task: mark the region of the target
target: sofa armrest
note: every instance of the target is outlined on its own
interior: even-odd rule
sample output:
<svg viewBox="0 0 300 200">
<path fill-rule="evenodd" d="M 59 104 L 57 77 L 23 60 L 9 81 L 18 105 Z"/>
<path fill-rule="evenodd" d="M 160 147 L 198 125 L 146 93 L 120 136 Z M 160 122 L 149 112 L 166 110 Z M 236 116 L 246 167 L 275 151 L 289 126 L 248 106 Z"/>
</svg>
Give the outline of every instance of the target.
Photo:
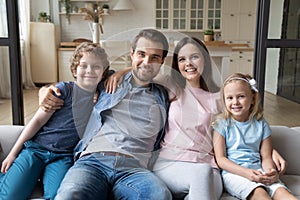
<svg viewBox="0 0 300 200">
<path fill-rule="evenodd" d="M 2 162 L 6 157 L 18 138 L 24 127 L 25 126 L 11 125 L 0 125 L 0 166 Z"/>
<path fill-rule="evenodd" d="M 300 147 L 299 143 L 300 139 L 300 129 L 295 129 L 284 126 L 271 126 L 272 134 L 272 138 L 273 148 L 276 149 L 287 162 L 287 169 L 285 173 L 285 174 L 292 175 L 300 175 L 300 159 L 299 161 L 298 157 L 300 154 Z"/>
</svg>

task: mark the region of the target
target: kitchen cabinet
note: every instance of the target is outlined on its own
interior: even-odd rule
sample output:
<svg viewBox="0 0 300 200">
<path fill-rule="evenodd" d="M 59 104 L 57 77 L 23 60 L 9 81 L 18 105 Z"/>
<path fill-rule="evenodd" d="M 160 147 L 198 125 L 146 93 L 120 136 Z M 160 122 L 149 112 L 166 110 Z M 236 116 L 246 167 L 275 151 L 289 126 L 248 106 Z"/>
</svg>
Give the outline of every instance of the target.
<svg viewBox="0 0 300 200">
<path fill-rule="evenodd" d="M 255 13 L 256 7 L 257 5 L 256 0 L 224 0 L 226 1 L 222 1 L 222 12 L 227 13 Z"/>
<path fill-rule="evenodd" d="M 257 3 L 253 0 L 249 1 L 250 0 L 227 0 L 222 2 L 222 21 L 221 25 L 222 35 L 222 39 L 231 43 L 242 42 L 250 44 L 254 44 L 256 25 L 256 7 Z"/>
<path fill-rule="evenodd" d="M 156 0 L 156 5 L 155 9 L 156 15 L 155 23 L 157 29 L 163 29 L 183 31 L 196 31 L 203 30 L 208 28 L 212 28 L 215 30 L 219 30 L 221 25 L 221 0 Z"/>
<path fill-rule="evenodd" d="M 222 16 L 221 35 L 222 39 L 229 43 L 233 44 L 238 43 L 248 44 L 248 48 L 236 50 L 234 50 L 230 59 L 230 73 L 239 72 L 246 73 L 252 75 L 253 71 L 253 58 L 254 54 L 252 49 L 254 45 L 255 38 L 256 22 L 256 12 L 257 0 L 227 0 L 222 2 Z"/>
<path fill-rule="evenodd" d="M 253 50 L 234 50 L 234 48 L 231 56 L 230 59 L 230 65 L 229 69 L 230 73 L 228 74 L 236 73 L 234 72 L 239 72 L 251 75 L 252 77 L 253 73 Z"/>
</svg>

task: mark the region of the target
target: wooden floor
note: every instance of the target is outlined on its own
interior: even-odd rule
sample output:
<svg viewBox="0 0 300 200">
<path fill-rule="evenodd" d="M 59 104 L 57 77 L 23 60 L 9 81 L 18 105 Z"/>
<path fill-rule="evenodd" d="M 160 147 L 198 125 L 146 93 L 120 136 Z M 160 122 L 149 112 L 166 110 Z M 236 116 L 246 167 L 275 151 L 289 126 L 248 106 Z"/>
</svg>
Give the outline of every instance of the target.
<svg viewBox="0 0 300 200">
<path fill-rule="evenodd" d="M 264 107 L 264 115 L 266 120 L 272 125 L 284 125 L 290 127 L 296 126 L 300 126 L 300 104 L 293 102 L 281 97 L 266 92 L 264 102 L 265 102 Z M 36 111 L 38 107 L 38 90 L 23 90 L 24 96 L 24 110 L 25 124 L 27 124 L 32 117 Z M 2 99 L 0 101 L 0 125 L 8 124 L 12 124 L 11 109 L 11 101 Z"/>
</svg>

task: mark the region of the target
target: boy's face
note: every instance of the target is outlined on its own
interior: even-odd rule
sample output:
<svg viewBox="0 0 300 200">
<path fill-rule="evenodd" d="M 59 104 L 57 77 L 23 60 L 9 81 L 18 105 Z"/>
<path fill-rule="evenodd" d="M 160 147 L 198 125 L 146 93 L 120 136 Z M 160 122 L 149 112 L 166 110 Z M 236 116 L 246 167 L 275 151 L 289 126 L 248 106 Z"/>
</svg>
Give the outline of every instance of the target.
<svg viewBox="0 0 300 200">
<path fill-rule="evenodd" d="M 85 90 L 90 91 L 92 92 L 96 90 L 97 84 L 101 81 L 104 70 L 104 68 L 102 60 L 98 57 L 92 54 L 87 53 L 83 53 L 83 57 L 80 59 L 80 63 L 75 72 L 74 71 L 74 75 L 77 79 L 76 84 L 80 87 Z"/>
<path fill-rule="evenodd" d="M 132 64 L 133 70 L 132 69 L 134 79 L 137 84 L 141 85 L 145 85 L 149 84 L 152 80 L 158 73 L 163 62 L 164 62 L 163 55 L 163 44 L 158 42 L 154 42 L 150 40 L 148 40 L 142 37 L 137 42 L 135 51 L 131 53 Z"/>
</svg>

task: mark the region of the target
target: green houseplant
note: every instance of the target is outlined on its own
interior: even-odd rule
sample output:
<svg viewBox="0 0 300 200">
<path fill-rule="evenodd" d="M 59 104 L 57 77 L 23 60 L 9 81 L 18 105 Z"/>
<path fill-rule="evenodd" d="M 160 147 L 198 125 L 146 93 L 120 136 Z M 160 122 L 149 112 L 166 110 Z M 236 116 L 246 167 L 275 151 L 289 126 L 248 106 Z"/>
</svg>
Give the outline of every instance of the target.
<svg viewBox="0 0 300 200">
<path fill-rule="evenodd" d="M 214 30 L 211 28 L 204 30 L 204 41 L 213 41 L 214 39 Z"/>
<path fill-rule="evenodd" d="M 40 12 L 39 14 L 38 21 L 41 22 L 46 22 L 47 20 L 47 13 L 45 12 Z"/>
<path fill-rule="evenodd" d="M 108 4 L 103 4 L 102 8 L 105 9 L 109 9 L 110 8 Z"/>
<path fill-rule="evenodd" d="M 104 15 L 108 15 L 109 13 L 109 4 L 104 4 L 102 5 L 103 13 Z"/>
</svg>

